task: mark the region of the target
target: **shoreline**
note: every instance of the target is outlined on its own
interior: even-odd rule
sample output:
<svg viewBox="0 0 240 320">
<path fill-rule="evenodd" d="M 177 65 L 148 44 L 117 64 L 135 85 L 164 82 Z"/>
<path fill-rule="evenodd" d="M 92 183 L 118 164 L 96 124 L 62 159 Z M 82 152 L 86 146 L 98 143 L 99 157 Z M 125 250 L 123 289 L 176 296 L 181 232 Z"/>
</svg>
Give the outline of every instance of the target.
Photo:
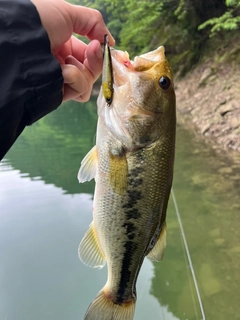
<svg viewBox="0 0 240 320">
<path fill-rule="evenodd" d="M 215 65 L 210 61 L 197 66 L 186 74 L 185 77 L 180 79 L 176 78 L 175 83 L 175 87 L 177 103 L 177 108 L 178 122 L 194 130 L 215 149 L 220 149 L 229 156 L 233 158 L 240 156 L 240 88 L 239 84 L 240 74 L 239 65 L 232 63 L 220 63 Z"/>
</svg>

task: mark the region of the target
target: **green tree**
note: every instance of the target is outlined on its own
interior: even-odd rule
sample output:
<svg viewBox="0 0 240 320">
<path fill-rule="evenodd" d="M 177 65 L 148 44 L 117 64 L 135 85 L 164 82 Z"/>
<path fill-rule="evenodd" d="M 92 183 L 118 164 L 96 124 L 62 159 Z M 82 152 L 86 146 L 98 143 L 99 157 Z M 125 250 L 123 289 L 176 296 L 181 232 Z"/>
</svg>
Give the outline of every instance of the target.
<svg viewBox="0 0 240 320">
<path fill-rule="evenodd" d="M 101 11 L 105 22 L 116 40 L 116 49 L 127 50 L 132 58 L 136 55 L 152 50 L 161 45 L 165 46 L 166 55 L 174 71 L 181 74 L 190 69 L 194 63 L 198 62 L 209 35 L 215 34 L 220 30 L 226 31 L 239 28 L 240 12 L 240 0 L 147 0 L 125 0 L 121 1 L 115 0 L 82 0 L 81 5 L 89 6 Z M 71 0 L 76 4 L 79 0 Z"/>
<path fill-rule="evenodd" d="M 238 0 L 226 0 L 226 4 L 227 10 L 224 14 L 219 17 L 215 17 L 206 21 L 200 25 L 199 25 L 198 29 L 201 30 L 205 29 L 206 27 L 211 26 L 210 31 L 210 37 L 212 37 L 216 35 L 219 31 L 227 30 L 227 31 L 231 30 L 235 30 L 239 28 L 240 22 L 240 1 Z"/>
</svg>

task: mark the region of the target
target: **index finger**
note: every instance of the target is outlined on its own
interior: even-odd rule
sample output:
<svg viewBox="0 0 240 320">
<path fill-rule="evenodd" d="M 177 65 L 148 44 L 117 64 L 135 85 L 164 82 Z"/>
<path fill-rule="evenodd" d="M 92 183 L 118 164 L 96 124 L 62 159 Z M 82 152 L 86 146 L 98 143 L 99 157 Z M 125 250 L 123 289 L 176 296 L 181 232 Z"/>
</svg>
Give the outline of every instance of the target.
<svg viewBox="0 0 240 320">
<path fill-rule="evenodd" d="M 114 47 L 115 41 L 111 34 L 107 28 L 102 17 L 101 13 L 97 10 L 81 6 L 73 6 L 74 9 L 71 16 L 72 17 L 73 29 L 74 32 L 80 35 L 85 36 L 91 40 L 97 39 L 100 43 L 103 43 L 104 38 L 104 34 L 108 34 L 109 40 L 109 45 Z"/>
</svg>

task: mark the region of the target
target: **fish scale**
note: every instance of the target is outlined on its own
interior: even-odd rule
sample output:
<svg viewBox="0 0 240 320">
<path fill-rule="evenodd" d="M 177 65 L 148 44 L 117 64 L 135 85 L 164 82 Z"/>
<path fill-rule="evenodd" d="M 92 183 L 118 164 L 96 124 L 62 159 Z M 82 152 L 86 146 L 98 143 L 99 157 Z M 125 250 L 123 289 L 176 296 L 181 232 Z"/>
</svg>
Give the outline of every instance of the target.
<svg viewBox="0 0 240 320">
<path fill-rule="evenodd" d="M 159 172 L 160 166 L 155 168 L 150 175 L 149 170 L 149 166 L 151 166 L 152 151 L 149 152 L 151 156 L 150 159 L 146 159 L 147 151 L 142 149 L 132 154 L 127 154 L 129 175 L 128 180 L 129 184 L 125 195 L 119 195 L 112 192 L 110 185 L 105 185 L 101 188 L 107 189 L 106 194 L 102 196 L 104 200 L 98 206 L 98 210 L 94 210 L 94 219 L 96 222 L 96 231 L 103 235 L 104 243 L 99 236 L 100 245 L 103 249 L 108 261 L 109 285 L 109 291 L 111 291 L 116 303 L 120 303 L 125 299 L 131 299 L 135 290 L 135 279 L 149 246 L 151 238 L 149 234 L 153 234 L 152 229 L 156 230 L 156 227 L 159 223 L 159 217 L 163 216 L 161 220 L 165 221 L 165 213 L 162 209 L 166 207 L 165 201 L 160 198 L 165 196 L 164 190 L 166 190 L 165 175 L 168 176 L 168 173 Z M 135 164 L 139 162 L 142 158 L 144 166 L 140 164 L 138 171 Z M 109 206 L 110 203 L 114 204 L 113 212 Z M 130 213 L 137 213 L 137 219 Z M 120 247 L 122 252 L 116 249 L 114 242 L 118 248 Z M 141 185 L 134 182 L 142 180 Z M 121 293 L 121 299 L 117 298 L 120 291 Z M 111 213 L 108 216 L 104 213 L 107 211 Z M 127 265 L 131 270 L 131 274 L 128 270 Z M 143 195 L 148 194 L 148 199 Z M 98 225 L 101 227 L 98 232 Z M 132 237 L 134 232 L 134 239 Z M 115 241 L 117 237 L 119 240 Z"/>
<path fill-rule="evenodd" d="M 108 277 L 106 284 L 88 308 L 84 320 L 133 320 L 136 298 L 136 281 L 144 259 L 147 255 L 152 261 L 158 261 L 162 259 L 166 243 L 166 212 L 173 175 L 176 121 L 175 98 L 171 71 L 164 55 L 163 46 L 154 51 L 135 58 L 133 62 L 127 62 L 128 54 L 117 50 L 111 50 L 114 81 L 113 87 L 114 93 L 111 105 L 107 104 L 101 90 L 98 100 L 98 121 L 96 145 L 83 160 L 80 168 L 78 178 L 81 183 L 94 177 L 96 182 L 93 207 L 93 221 L 79 247 L 79 257 L 85 264 L 95 267 L 102 267 L 107 261 Z M 160 86 L 164 82 L 164 89 Z"/>
</svg>

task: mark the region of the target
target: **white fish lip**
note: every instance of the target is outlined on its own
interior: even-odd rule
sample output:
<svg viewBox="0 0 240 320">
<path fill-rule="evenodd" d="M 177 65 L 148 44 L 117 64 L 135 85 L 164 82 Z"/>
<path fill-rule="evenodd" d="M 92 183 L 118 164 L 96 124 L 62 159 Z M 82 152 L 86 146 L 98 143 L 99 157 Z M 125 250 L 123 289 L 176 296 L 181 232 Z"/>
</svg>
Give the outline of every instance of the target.
<svg viewBox="0 0 240 320">
<path fill-rule="evenodd" d="M 156 63 L 161 62 L 165 60 L 164 47 L 160 45 L 157 49 L 141 55 L 134 57 L 133 61 L 130 60 L 128 52 L 125 52 L 111 48 L 111 52 L 113 68 L 113 74 L 114 82 L 115 86 L 120 87 L 129 82 L 131 83 L 131 78 L 135 75 L 139 76 L 140 72 L 142 77 L 147 75 L 142 72 L 151 69 Z"/>
<path fill-rule="evenodd" d="M 143 61 L 154 64 L 158 62 L 161 62 L 165 60 L 165 50 L 163 46 L 161 46 L 154 50 L 149 52 L 138 56 L 135 56 L 133 60 L 130 60 L 129 55 L 127 51 L 124 52 L 120 50 L 117 50 L 113 48 L 111 48 L 111 53 L 112 59 L 113 59 L 122 65 L 124 65 L 130 71 L 135 71 L 135 70 L 138 66 L 139 62 L 137 61 Z"/>
</svg>

